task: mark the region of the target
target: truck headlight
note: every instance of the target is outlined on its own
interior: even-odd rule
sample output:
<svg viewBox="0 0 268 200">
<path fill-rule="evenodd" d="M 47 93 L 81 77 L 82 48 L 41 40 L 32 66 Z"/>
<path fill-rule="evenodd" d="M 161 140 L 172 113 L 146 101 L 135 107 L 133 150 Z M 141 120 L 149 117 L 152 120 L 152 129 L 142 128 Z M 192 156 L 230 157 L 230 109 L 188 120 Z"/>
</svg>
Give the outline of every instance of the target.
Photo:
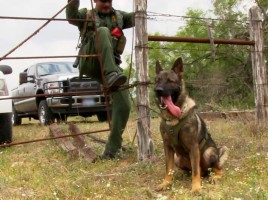
<svg viewBox="0 0 268 200">
<path fill-rule="evenodd" d="M 0 96 L 8 96 L 8 92 L 7 87 L 5 81 L 6 80 L 0 79 Z"/>
<path fill-rule="evenodd" d="M 63 93 L 63 82 L 59 82 L 61 81 L 57 82 L 51 82 L 47 83 L 45 88 L 46 88 L 47 93 L 50 94 Z"/>
</svg>

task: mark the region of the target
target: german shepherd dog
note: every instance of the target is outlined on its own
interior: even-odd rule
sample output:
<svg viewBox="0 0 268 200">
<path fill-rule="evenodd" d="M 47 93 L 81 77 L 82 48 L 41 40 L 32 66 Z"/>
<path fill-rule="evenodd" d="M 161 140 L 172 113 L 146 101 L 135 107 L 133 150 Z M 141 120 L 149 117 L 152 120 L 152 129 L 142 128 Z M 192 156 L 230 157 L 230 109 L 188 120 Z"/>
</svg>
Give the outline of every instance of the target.
<svg viewBox="0 0 268 200">
<path fill-rule="evenodd" d="M 183 79 L 183 65 L 182 58 L 178 58 L 175 62 L 171 70 L 163 70 L 159 62 L 156 63 L 156 69 L 155 88 L 154 88 L 156 103 L 160 110 L 162 119 L 160 126 L 161 135 L 163 140 L 166 165 L 166 171 L 164 180 L 156 189 L 157 191 L 166 190 L 172 183 L 175 166 L 183 170 L 190 171 L 192 172 L 192 193 L 201 190 L 201 176 L 208 176 L 210 168 L 214 173 L 213 180 L 220 178 L 223 174 L 222 167 L 228 156 L 228 148 L 224 146 L 218 149 L 206 127 L 205 123 L 196 112 L 196 105 L 194 100 L 187 93 Z"/>
</svg>

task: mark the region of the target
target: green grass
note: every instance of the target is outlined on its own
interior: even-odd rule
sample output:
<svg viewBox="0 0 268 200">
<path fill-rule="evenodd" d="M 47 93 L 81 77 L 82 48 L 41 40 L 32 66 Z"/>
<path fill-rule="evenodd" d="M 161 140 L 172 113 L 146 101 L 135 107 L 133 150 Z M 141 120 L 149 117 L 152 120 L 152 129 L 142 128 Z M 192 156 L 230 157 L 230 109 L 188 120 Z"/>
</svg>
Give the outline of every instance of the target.
<svg viewBox="0 0 268 200">
<path fill-rule="evenodd" d="M 231 151 L 229 158 L 225 166 L 225 176 L 214 184 L 210 184 L 207 179 L 203 179 L 203 190 L 198 194 L 190 194 L 191 178 L 180 171 L 176 171 L 176 178 L 173 185 L 169 190 L 162 192 L 155 192 L 154 188 L 163 180 L 165 168 L 164 157 L 159 129 L 159 118 L 152 119 L 151 124 L 152 137 L 154 142 L 156 160 L 152 162 L 138 162 L 136 141 L 132 144 L 136 129 L 136 122 L 134 117 L 129 120 L 127 128 L 124 134 L 124 144 L 132 147 L 133 151 L 123 152 L 124 158 L 120 160 L 100 161 L 90 164 L 81 157 L 75 159 L 58 147 L 54 141 L 48 141 L 9 147 L 0 149 L 0 199 L 106 199 L 123 199 L 132 200 L 155 199 L 159 200 L 172 199 L 258 199 L 268 199 L 268 127 L 257 127 L 252 123 L 230 120 L 217 120 L 206 123 L 214 139 L 218 145 L 227 145 Z M 40 127 L 37 122 L 24 120 L 22 126 L 13 127 L 14 142 L 24 141 L 34 139 L 48 137 L 49 133 L 48 127 Z M 107 123 L 99 123 L 95 118 L 91 118 L 87 121 L 83 121 L 78 117 L 73 117 L 70 121 L 74 121 L 82 131 L 102 130 L 108 128 Z M 104 146 L 93 142 L 87 137 L 89 145 L 99 153 L 103 152 Z M 102 139 L 107 139 L 108 132 L 94 134 Z M 67 130 L 67 124 L 61 124 L 62 129 Z"/>
</svg>

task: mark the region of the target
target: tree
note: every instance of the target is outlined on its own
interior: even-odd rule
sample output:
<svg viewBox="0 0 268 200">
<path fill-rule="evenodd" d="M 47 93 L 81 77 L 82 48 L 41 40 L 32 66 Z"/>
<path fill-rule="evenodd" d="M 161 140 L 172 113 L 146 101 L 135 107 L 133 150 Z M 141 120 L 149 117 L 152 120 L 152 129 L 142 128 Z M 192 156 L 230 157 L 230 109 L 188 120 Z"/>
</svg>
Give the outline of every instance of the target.
<svg viewBox="0 0 268 200">
<path fill-rule="evenodd" d="M 183 58 L 185 65 L 185 77 L 188 88 L 192 96 L 197 99 L 199 104 L 209 103 L 218 105 L 218 106 L 231 108 L 235 107 L 242 108 L 254 106 L 250 56 L 248 46 L 218 45 L 215 46 L 216 51 L 215 58 L 212 53 L 209 44 L 175 43 L 150 42 L 149 61 L 150 66 L 154 65 L 157 59 L 161 58 L 160 62 L 169 69 L 172 63 L 179 55 Z M 207 13 L 201 10 L 197 10 L 189 9 L 187 13 L 186 26 L 178 30 L 176 36 L 183 37 L 189 37 L 208 38 L 208 23 L 212 28 L 214 38 L 237 39 L 249 39 L 247 19 L 247 14 L 238 9 L 242 0 L 213 0 L 214 9 L 212 13 Z M 209 20 L 209 14 L 213 15 L 213 19 Z M 152 76 L 155 74 L 151 72 Z"/>
</svg>

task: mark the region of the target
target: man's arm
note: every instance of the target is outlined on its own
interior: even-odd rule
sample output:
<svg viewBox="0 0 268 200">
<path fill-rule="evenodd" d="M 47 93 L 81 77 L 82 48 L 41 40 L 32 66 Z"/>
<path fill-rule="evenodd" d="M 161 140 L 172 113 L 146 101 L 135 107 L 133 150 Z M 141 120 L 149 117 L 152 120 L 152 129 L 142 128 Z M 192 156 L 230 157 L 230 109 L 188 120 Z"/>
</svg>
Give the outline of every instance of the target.
<svg viewBox="0 0 268 200">
<path fill-rule="evenodd" d="M 85 19 L 86 17 L 87 9 L 85 8 L 79 10 L 80 1 L 78 0 L 73 0 L 66 9 L 66 18 L 69 19 Z M 69 23 L 76 26 L 80 29 L 83 27 L 84 22 L 82 21 L 76 21 L 68 20 Z M 68 0 L 69 3 L 72 0 Z"/>
<path fill-rule="evenodd" d="M 123 16 L 123 29 L 125 29 L 130 28 L 135 26 L 135 13 L 131 12 L 132 13 L 123 12 L 125 11 L 120 11 Z"/>
</svg>

